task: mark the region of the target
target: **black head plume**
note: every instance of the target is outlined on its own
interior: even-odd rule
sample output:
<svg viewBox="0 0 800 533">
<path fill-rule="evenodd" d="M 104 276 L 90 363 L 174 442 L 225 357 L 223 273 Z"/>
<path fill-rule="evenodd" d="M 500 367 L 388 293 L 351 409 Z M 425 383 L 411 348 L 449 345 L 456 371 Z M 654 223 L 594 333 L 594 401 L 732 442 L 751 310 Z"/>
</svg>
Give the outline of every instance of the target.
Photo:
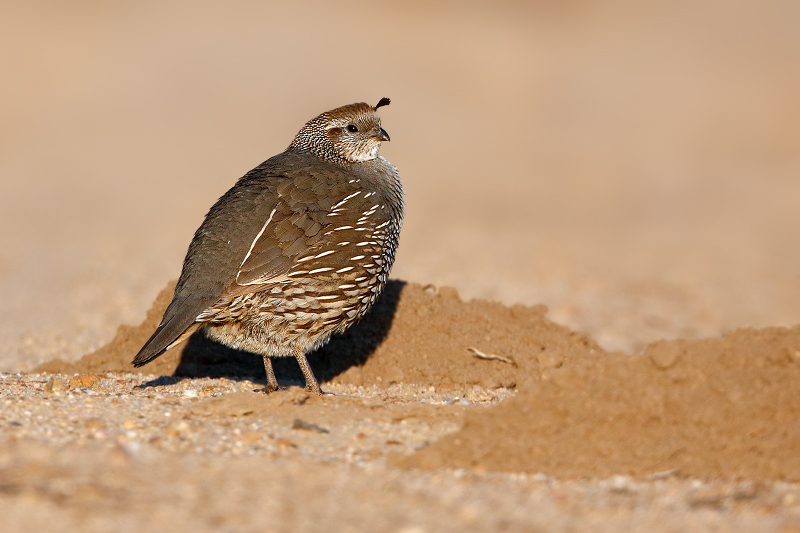
<svg viewBox="0 0 800 533">
<path fill-rule="evenodd" d="M 374 110 L 376 110 L 381 107 L 384 106 L 388 105 L 392 102 L 389 98 L 385 97 L 383 97 L 374 108 Z"/>
</svg>

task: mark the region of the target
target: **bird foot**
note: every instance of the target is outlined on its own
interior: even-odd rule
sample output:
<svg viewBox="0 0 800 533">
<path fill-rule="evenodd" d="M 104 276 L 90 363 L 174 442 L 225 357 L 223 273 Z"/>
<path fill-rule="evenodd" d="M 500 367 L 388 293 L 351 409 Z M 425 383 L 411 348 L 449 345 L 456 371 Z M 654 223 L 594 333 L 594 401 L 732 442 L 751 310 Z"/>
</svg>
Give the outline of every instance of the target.
<svg viewBox="0 0 800 533">
<path fill-rule="evenodd" d="M 283 391 L 287 390 L 287 388 L 269 384 L 262 389 L 260 391 L 264 393 L 264 394 L 268 394 L 279 391 Z"/>
<path fill-rule="evenodd" d="M 320 396 L 334 396 L 334 394 L 332 393 L 322 391 L 319 385 L 314 386 L 308 385 L 304 388 L 306 392 Z"/>
</svg>

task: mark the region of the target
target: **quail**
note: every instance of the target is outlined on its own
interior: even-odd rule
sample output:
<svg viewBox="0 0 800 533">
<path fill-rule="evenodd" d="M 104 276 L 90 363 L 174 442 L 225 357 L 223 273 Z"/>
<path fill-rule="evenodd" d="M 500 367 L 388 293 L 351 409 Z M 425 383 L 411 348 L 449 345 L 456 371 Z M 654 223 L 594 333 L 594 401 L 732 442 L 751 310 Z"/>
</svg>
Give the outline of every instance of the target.
<svg viewBox="0 0 800 533">
<path fill-rule="evenodd" d="M 213 205 L 191 241 L 173 297 L 156 331 L 132 361 L 137 368 L 148 363 L 201 328 L 211 338 L 230 347 L 262 355 L 267 379 L 266 393 L 279 390 L 272 366 L 271 357 L 294 356 L 300 365 L 309 392 L 323 394 L 305 355 L 324 344 L 333 334 L 342 332 L 366 313 L 384 287 L 395 256 L 404 210 L 403 189 L 396 167 L 378 154 L 381 142 L 390 140 L 376 111 L 391 102 L 384 97 L 374 107 L 361 102 L 326 111 L 305 124 L 285 151 L 270 158 L 243 176 Z"/>
</svg>

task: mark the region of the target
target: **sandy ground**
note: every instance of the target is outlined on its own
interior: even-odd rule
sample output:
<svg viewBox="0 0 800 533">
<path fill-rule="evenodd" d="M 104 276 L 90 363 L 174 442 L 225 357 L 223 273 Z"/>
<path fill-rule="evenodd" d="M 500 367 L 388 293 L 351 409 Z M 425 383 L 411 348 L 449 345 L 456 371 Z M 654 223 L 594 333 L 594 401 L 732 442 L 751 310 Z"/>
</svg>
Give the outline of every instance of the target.
<svg viewBox="0 0 800 533">
<path fill-rule="evenodd" d="M 559 530 L 792 530 L 798 527 L 797 404 L 800 303 L 800 92 L 800 11 L 795 2 L 708 1 L 685 4 L 450 2 L 377 5 L 364 2 L 231 5 L 208 2 L 5 2 L 0 5 L 0 291 L 0 367 L 3 385 L 0 503 L 13 529 L 38 531 L 64 524 L 88 530 L 136 530 L 177 521 L 187 530 L 256 530 L 272 521 L 280 530 L 330 529 L 419 531 L 456 529 Z M 398 279 L 369 320 L 329 346 L 311 363 L 337 396 L 325 403 L 266 405 L 245 413 L 202 414 L 193 406 L 259 388 L 257 364 L 197 338 L 135 376 L 123 365 L 154 317 L 139 325 L 160 289 L 177 276 L 189 239 L 210 204 L 244 172 L 284 148 L 302 123 L 321 111 L 355 101 L 375 102 L 384 95 L 394 102 L 380 114 L 392 138 L 381 150 L 402 171 L 409 207 L 393 276 Z M 188 428 L 169 428 L 164 401 L 177 401 Z M 291 429 L 295 417 L 331 431 Z M 296 369 L 287 361 L 280 370 L 286 383 L 296 382 Z M 344 443 L 363 433 L 369 445 L 355 443 L 349 460 Z M 514 361 L 479 360 L 468 348 Z M 397 420 L 374 415 L 384 409 L 404 411 Z M 402 429 L 407 411 L 422 423 Z M 261 434 L 255 445 L 232 435 Z M 214 488 L 226 487 L 226 498 L 216 501 Z M 237 457 L 227 443 L 242 441 Z"/>
<path fill-rule="evenodd" d="M 110 343 L 74 362 L 55 360 L 40 365 L 36 374 L 5 374 L 6 407 L 1 423 L 7 448 L 4 491 L 12 501 L 25 495 L 42 507 L 53 501 L 82 530 L 107 528 L 109 521 L 132 520 L 124 529 L 179 527 L 188 530 L 256 530 L 264 503 L 276 489 L 284 500 L 269 506 L 279 530 L 313 530 L 323 523 L 336 530 L 424 531 L 565 529 L 678 531 L 707 529 L 781 531 L 800 529 L 800 425 L 800 328 L 739 329 L 718 339 L 661 341 L 648 346 L 643 355 L 608 354 L 591 338 L 545 319 L 545 309 L 475 300 L 463 303 L 455 290 L 393 281 L 363 321 L 313 355 L 309 360 L 330 396 L 310 396 L 297 386 L 303 380 L 293 359 L 280 360 L 275 373 L 288 390 L 266 395 L 260 357 L 227 349 L 197 334 L 140 371 L 155 371 L 161 376 L 124 373 L 131 358 L 156 327 L 171 298 L 174 281 L 160 293 L 142 325 L 121 327 Z M 213 496 L 196 488 L 168 504 L 189 512 L 190 520 L 156 513 L 137 521 L 137 506 L 164 507 L 158 494 L 177 482 L 196 487 L 192 476 L 156 467 L 162 463 L 189 462 L 219 485 L 227 485 L 237 465 L 220 470 L 214 462 L 225 456 L 243 457 L 248 475 L 210 508 L 202 503 Z M 275 483 L 286 467 L 289 489 L 313 494 L 304 503 L 315 510 L 296 509 Z M 63 463 L 81 465 L 86 447 L 94 461 L 113 465 L 113 470 L 65 471 Z M 237 500 L 241 491 L 259 493 L 244 503 Z M 400 512 L 417 496 L 412 515 Z M 421 488 L 438 492 L 432 500 L 418 492 Z M 338 512 L 318 516 L 316 506 Z M 132 472 L 152 469 L 153 473 L 139 478 Z"/>
<path fill-rule="evenodd" d="M 795 483 L 687 479 L 668 471 L 640 479 L 619 475 L 603 479 L 561 479 L 543 474 L 479 472 L 474 469 L 407 470 L 390 465 L 453 429 L 467 412 L 486 413 L 505 391 L 430 392 L 430 388 L 399 384 L 388 388 L 327 385 L 336 396 L 309 398 L 298 388 L 271 397 L 251 392 L 257 385 L 244 379 L 152 380 L 156 376 L 108 373 L 101 376 L 85 376 L 69 384 L 43 374 L 0 374 L 0 390 L 5 398 L 0 469 L 0 503 L 5 531 L 261 531 L 268 528 L 279 531 L 471 531 L 796 531 L 800 525 L 800 487 Z"/>
</svg>

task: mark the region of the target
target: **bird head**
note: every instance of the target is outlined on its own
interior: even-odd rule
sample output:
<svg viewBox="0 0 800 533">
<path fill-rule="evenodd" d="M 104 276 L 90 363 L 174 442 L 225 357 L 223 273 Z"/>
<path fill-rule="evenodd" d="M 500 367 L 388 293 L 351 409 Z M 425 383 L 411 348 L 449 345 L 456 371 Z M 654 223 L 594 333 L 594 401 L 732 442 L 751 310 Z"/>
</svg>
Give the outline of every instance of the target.
<svg viewBox="0 0 800 533">
<path fill-rule="evenodd" d="M 390 104 L 390 99 L 384 97 L 374 107 L 364 103 L 351 104 L 325 112 L 306 123 L 296 136 L 289 148 L 299 151 L 310 152 L 325 159 L 337 162 L 356 163 L 376 159 L 382 141 L 390 141 L 389 135 L 381 126 L 381 120 L 377 113 L 377 108 Z"/>
</svg>

